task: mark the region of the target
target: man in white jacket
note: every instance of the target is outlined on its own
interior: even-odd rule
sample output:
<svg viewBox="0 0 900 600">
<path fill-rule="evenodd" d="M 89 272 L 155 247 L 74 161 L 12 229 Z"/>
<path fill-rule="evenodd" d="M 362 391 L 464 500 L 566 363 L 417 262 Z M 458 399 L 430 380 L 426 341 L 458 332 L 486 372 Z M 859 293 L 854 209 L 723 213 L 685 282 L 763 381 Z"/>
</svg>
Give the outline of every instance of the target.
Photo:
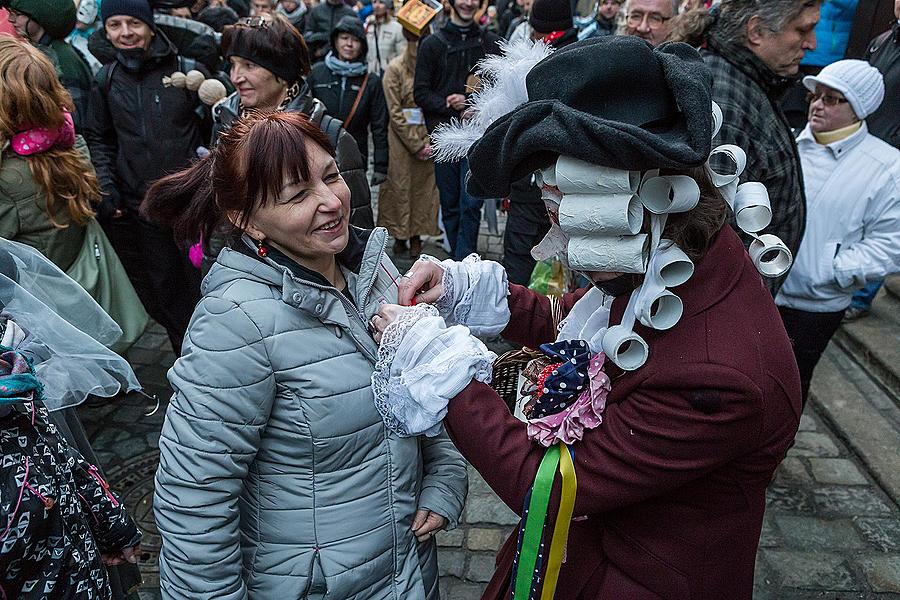
<svg viewBox="0 0 900 600">
<path fill-rule="evenodd" d="M 792 342 L 800 371 L 804 402 L 813 371 L 830 339 L 839 325 L 854 291 L 870 281 L 900 270 L 900 151 L 869 133 L 864 119 L 877 109 L 885 96 L 883 77 L 876 68 L 861 60 L 842 60 L 825 67 L 818 76 L 805 76 L 803 83 L 810 93 L 809 123 L 797 139 L 807 200 L 806 231 L 791 272 L 775 299 Z"/>
</svg>

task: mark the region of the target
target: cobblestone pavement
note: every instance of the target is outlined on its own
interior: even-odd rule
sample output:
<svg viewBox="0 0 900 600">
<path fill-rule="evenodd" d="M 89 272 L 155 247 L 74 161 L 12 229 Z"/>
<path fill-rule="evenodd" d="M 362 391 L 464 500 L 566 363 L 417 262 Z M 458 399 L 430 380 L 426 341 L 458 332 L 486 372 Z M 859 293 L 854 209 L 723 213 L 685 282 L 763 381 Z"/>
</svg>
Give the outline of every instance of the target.
<svg viewBox="0 0 900 600">
<path fill-rule="evenodd" d="M 770 488 L 757 565 L 754 597 L 763 600 L 900 598 L 900 510 L 810 405 L 802 420 L 797 439 Z M 145 581 L 142 598 L 158 598 L 158 569 L 156 563 L 160 542 L 152 518 L 153 475 L 158 458 L 158 437 L 170 392 L 164 374 L 175 359 L 164 333 L 154 324 L 127 354 L 145 388 L 160 398 L 160 407 L 150 416 L 153 403 L 135 393 L 117 402 L 81 407 L 80 414 L 114 490 L 120 493 L 146 533 L 141 566 Z M 446 600 L 475 600 L 493 571 L 494 554 L 517 522 L 517 517 L 497 499 L 477 473 L 470 469 L 470 491 L 460 529 L 438 534 L 442 598 Z M 497 247 L 499 237 L 483 241 Z M 440 250 L 427 246 L 427 251 L 440 256 Z M 400 259 L 401 269 L 410 263 Z"/>
</svg>

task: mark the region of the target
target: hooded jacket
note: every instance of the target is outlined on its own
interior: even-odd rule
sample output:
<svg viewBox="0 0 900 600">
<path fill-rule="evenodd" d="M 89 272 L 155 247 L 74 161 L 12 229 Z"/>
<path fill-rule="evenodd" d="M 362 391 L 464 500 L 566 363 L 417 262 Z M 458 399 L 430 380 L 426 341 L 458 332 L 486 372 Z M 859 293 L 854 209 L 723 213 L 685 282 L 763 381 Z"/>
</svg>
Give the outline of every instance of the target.
<svg viewBox="0 0 900 600">
<path fill-rule="evenodd" d="M 348 283 L 346 296 L 318 276 L 268 258 L 260 259 L 246 240 L 244 250 L 225 248 L 203 283 L 203 297 L 192 318 L 182 355 L 168 374 L 174 392 L 160 439 L 161 454 L 153 506 L 162 541 L 160 576 L 163 595 L 174 600 L 260 600 L 333 597 L 344 600 L 433 599 L 438 597 L 435 543 L 418 544 L 410 528 L 416 510 L 424 507 L 444 516 L 455 527 L 466 495 L 466 464 L 444 433 L 434 438 L 400 438 L 388 432 L 375 406 L 371 378 L 378 351 L 366 325 L 383 301 L 396 302 L 398 271 L 384 253 L 388 234 L 381 228 L 368 233 L 351 227 L 351 241 L 338 258 Z"/>
<path fill-rule="evenodd" d="M 111 206 L 137 210 L 149 185 L 158 178 L 186 167 L 195 156 L 197 148 L 203 145 L 202 120 L 197 108 L 202 104 L 196 94 L 183 88 L 164 87 L 162 79 L 180 68 L 175 46 L 158 30 L 149 48 L 139 60 L 118 51 L 114 62 L 105 65 L 98 73 L 92 87 L 90 108 L 85 127 L 85 134 L 104 197 L 101 215 Z"/>
<path fill-rule="evenodd" d="M 326 61 L 314 65 L 307 81 L 311 94 L 323 103 L 328 114 L 344 123 L 347 130 L 356 141 L 365 164 L 368 164 L 368 138 L 370 128 L 373 140 L 373 149 L 374 173 L 387 174 L 388 155 L 387 132 L 387 109 L 380 76 L 374 73 L 352 76 L 343 76 L 330 70 Z M 332 48 L 339 33 L 350 33 L 362 42 L 361 53 L 356 62 L 365 65 L 368 49 L 365 32 L 359 20 L 354 17 L 342 19 L 331 33 Z M 347 120 L 358 96 L 359 101 L 351 119 Z"/>
</svg>

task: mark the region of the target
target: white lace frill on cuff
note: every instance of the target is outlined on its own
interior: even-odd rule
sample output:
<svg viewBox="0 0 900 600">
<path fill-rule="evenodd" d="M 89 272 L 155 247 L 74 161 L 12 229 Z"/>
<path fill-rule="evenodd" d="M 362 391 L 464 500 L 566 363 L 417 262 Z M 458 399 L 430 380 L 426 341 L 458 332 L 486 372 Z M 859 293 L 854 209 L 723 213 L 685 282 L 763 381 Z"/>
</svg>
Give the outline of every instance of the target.
<svg viewBox="0 0 900 600">
<path fill-rule="evenodd" d="M 506 271 L 500 264 L 493 261 L 482 261 L 475 253 L 460 262 L 451 260 L 440 261 L 424 254 L 422 258 L 438 263 L 444 270 L 442 282 L 444 291 L 441 297 L 435 302 L 435 306 L 449 325 L 466 325 L 474 335 L 497 335 L 506 328 L 510 318 L 510 312 L 507 299 L 509 291 Z"/>
<path fill-rule="evenodd" d="M 428 305 L 419 305 L 406 308 L 384 331 L 372 380 L 375 404 L 386 426 L 396 434 L 405 437 L 423 434 L 432 438 L 440 433 L 442 420 L 446 414 L 449 401 L 463 390 L 473 379 L 486 383 L 491 382 L 492 364 L 497 356 L 489 350 L 463 326 L 447 326 L 435 307 Z"/>
</svg>

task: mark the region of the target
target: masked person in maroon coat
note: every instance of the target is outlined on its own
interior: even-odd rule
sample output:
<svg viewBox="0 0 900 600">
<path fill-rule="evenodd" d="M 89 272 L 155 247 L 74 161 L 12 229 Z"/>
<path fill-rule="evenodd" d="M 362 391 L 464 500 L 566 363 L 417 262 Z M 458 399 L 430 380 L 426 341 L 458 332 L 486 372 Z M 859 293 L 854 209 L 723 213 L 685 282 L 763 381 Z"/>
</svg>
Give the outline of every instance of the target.
<svg viewBox="0 0 900 600">
<path fill-rule="evenodd" d="M 507 281 L 500 265 L 471 257 L 462 262 L 421 259 L 401 281 L 400 302 L 414 307 L 384 306 L 372 322 L 384 361 L 393 358 L 384 392 L 375 401 L 410 435 L 442 423 L 459 449 L 509 507 L 523 517 L 547 446 L 564 442 L 560 455 L 572 456 L 577 487 L 557 585 L 555 599 L 750 599 L 767 486 L 797 432 L 801 408 L 798 372 L 789 341 L 759 272 L 776 277 L 792 259 L 777 237 L 759 234 L 770 218 L 764 186 L 735 183 L 748 158 L 736 147 L 713 149 L 731 158 L 735 173 L 715 173 L 706 166 L 721 115 L 711 101 L 709 72 L 697 52 L 683 44 L 664 44 L 656 49 L 638 38 L 610 37 L 582 41 L 541 58 L 540 49 L 508 49 L 506 66 L 490 64 L 482 80 L 498 81 L 506 73 L 526 73 L 525 98 L 508 98 L 508 114 L 496 114 L 497 101 L 473 107 L 473 121 L 434 140 L 439 159 L 466 152 L 472 169 L 469 192 L 487 198 L 507 195 L 510 183 L 536 171 L 554 226 L 534 254 L 556 256 L 594 283 L 556 302 Z M 524 385 L 526 425 L 514 416 L 482 376 L 455 386 L 443 385 L 461 369 L 440 369 L 441 345 L 427 342 L 429 317 L 436 309 L 447 325 L 434 338 L 444 340 L 461 324 L 476 334 L 502 333 L 507 339 L 545 352 L 537 385 Z M 514 532 L 498 555 L 496 572 L 483 596 L 487 599 L 511 598 L 522 539 Z M 541 598 L 562 496 L 557 474 L 530 593 Z M 749 257 L 736 233 L 723 225 L 730 205 L 739 227 L 760 238 Z M 413 382 L 423 372 L 431 373 L 428 390 Z M 474 145 L 459 141 L 474 130 Z"/>
</svg>

